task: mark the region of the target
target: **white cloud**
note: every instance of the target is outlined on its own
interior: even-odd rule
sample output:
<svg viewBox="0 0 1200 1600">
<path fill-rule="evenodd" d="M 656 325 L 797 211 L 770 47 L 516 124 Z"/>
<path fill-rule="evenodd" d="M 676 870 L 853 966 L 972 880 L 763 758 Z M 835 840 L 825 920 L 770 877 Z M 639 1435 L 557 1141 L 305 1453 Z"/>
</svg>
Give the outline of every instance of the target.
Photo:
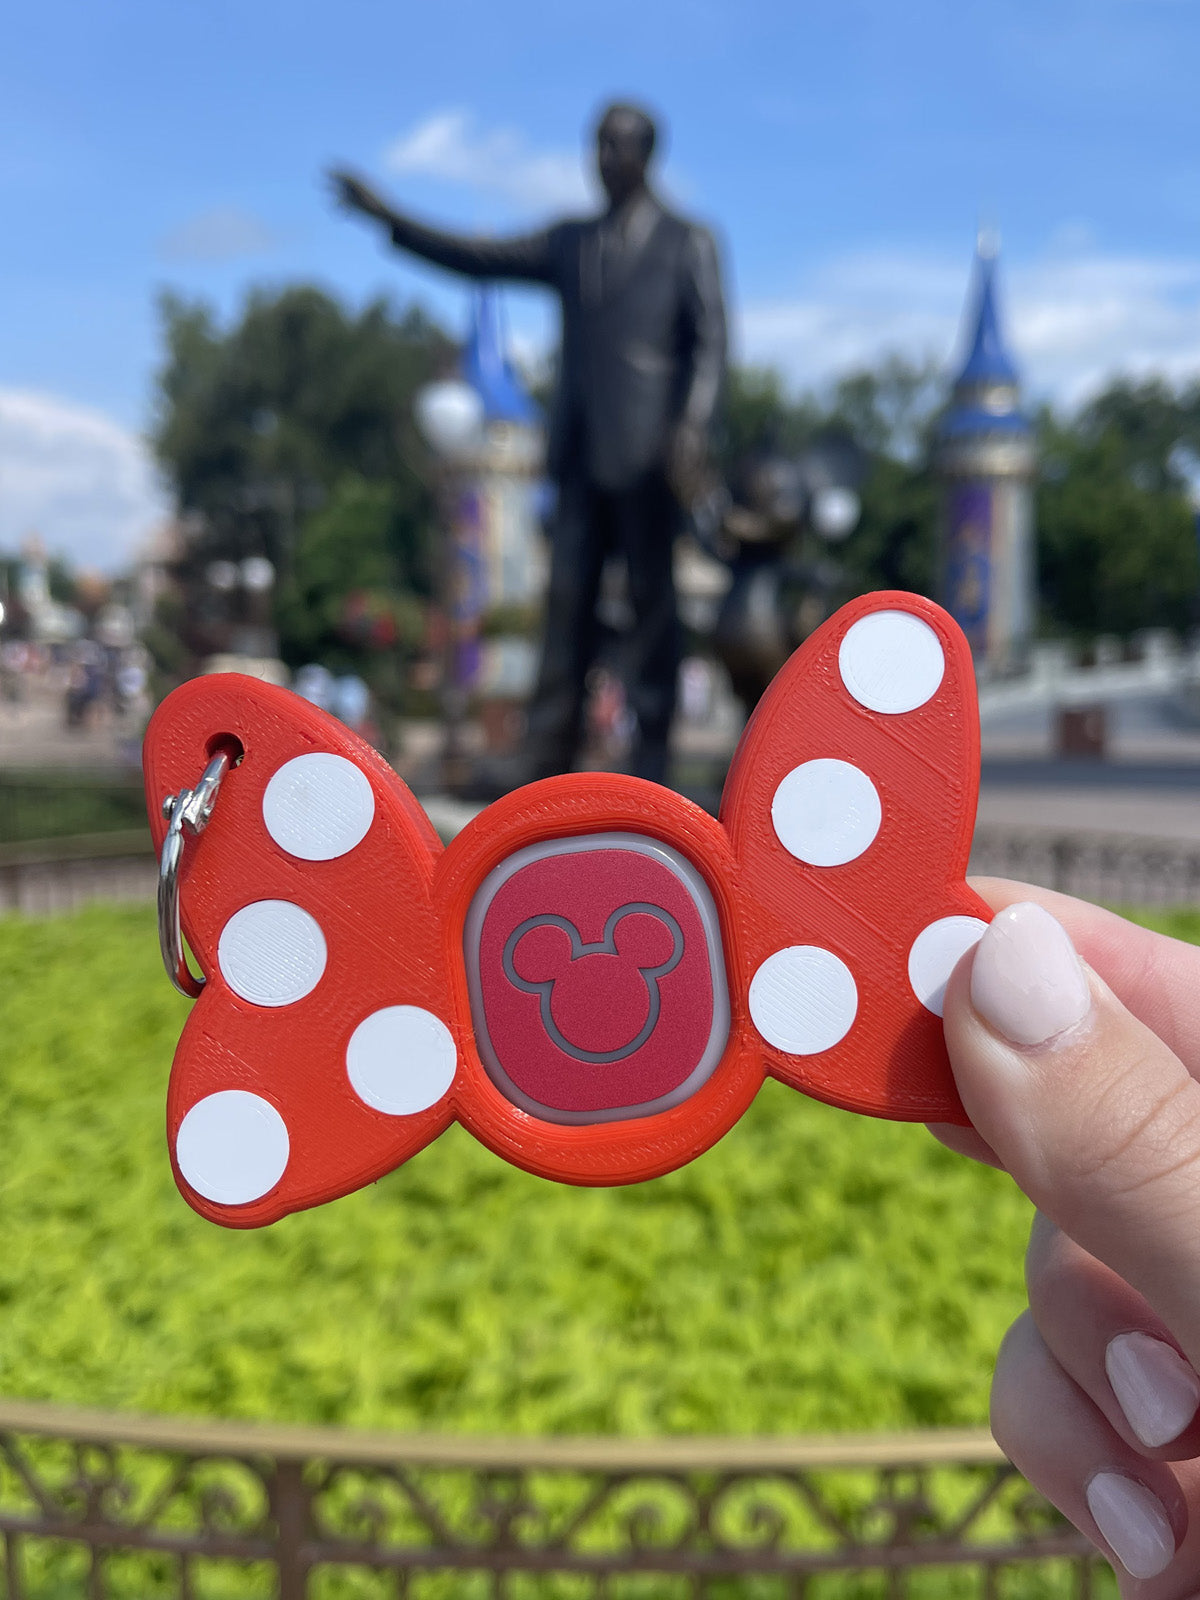
<svg viewBox="0 0 1200 1600">
<path fill-rule="evenodd" d="M 1164 373 L 1172 378 L 1200 377 L 1200 258 L 1107 254 L 1079 235 L 1059 236 L 1053 249 L 1025 261 L 1000 259 L 1001 307 L 1011 346 L 1029 391 L 1072 405 L 1117 374 Z M 829 262 L 792 298 L 748 303 L 739 316 L 742 358 L 778 367 L 800 386 L 819 385 L 845 370 L 871 361 L 887 350 L 949 362 L 956 349 L 969 280 L 969 260 L 879 250 Z"/>
<path fill-rule="evenodd" d="M 477 129 L 469 112 L 453 109 L 434 113 L 391 144 L 383 159 L 390 172 L 430 177 L 503 199 L 523 209 L 554 210 L 577 209 L 588 204 L 589 191 L 579 154 L 566 151 L 533 149 L 521 133 L 511 128 Z"/>
<path fill-rule="evenodd" d="M 65 555 L 78 565 L 112 572 L 125 566 L 149 531 L 168 511 L 168 500 L 157 478 L 147 448 L 137 436 L 101 412 L 45 394 L 0 388 L 0 548 L 13 551 L 27 534 L 38 532 L 49 551 Z"/>
<path fill-rule="evenodd" d="M 1074 400 L 1117 373 L 1162 373 L 1174 379 L 1200 376 L 1200 259 L 1093 255 L 1057 258 L 1014 273 L 1012 286 L 1014 342 L 1036 386 Z"/>
<path fill-rule="evenodd" d="M 277 241 L 274 233 L 260 217 L 239 208 L 231 206 L 212 209 L 189 219 L 170 231 L 159 243 L 159 253 L 167 260 L 185 262 L 222 262 L 262 253 L 273 249 Z"/>
</svg>

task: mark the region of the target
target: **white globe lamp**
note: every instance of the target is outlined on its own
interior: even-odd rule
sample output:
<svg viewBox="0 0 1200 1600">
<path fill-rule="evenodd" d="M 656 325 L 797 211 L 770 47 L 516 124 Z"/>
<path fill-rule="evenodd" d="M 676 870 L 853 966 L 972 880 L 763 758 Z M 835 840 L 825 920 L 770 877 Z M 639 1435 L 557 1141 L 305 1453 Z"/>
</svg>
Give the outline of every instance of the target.
<svg viewBox="0 0 1200 1600">
<path fill-rule="evenodd" d="M 810 512 L 813 527 L 820 537 L 832 544 L 847 538 L 857 525 L 861 514 L 861 505 L 858 495 L 849 487 L 832 485 L 816 489 L 812 496 Z"/>
<path fill-rule="evenodd" d="M 484 442 L 484 406 L 482 398 L 473 387 L 460 379 L 450 379 L 432 383 L 421 389 L 415 397 L 414 410 L 420 432 L 433 451 L 443 460 L 454 465 L 465 465 L 478 455 Z"/>
</svg>

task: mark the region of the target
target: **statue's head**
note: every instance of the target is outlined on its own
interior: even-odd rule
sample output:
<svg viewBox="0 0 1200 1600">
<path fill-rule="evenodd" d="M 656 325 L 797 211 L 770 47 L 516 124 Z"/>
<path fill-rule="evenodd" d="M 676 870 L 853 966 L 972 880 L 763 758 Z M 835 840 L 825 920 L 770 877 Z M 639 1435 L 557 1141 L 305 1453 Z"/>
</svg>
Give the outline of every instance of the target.
<svg viewBox="0 0 1200 1600">
<path fill-rule="evenodd" d="M 630 103 L 620 102 L 609 105 L 603 112 L 596 129 L 598 174 L 611 204 L 619 204 L 644 184 L 647 167 L 654 149 L 657 133 L 655 122 L 646 111 Z"/>
</svg>

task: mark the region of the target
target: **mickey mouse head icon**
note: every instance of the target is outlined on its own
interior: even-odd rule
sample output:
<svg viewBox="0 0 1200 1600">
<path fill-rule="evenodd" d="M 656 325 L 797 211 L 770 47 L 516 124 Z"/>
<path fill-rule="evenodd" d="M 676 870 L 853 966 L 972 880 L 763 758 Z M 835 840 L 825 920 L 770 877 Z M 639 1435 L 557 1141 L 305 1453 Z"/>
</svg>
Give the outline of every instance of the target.
<svg viewBox="0 0 1200 1600">
<path fill-rule="evenodd" d="M 499 865 L 478 891 L 464 930 L 464 947 L 475 1030 L 482 1061 L 493 1082 L 512 1103 L 543 1119 L 568 1123 L 602 1122 L 650 1114 L 690 1096 L 710 1075 L 729 1037 L 729 1005 L 719 921 L 710 890 L 700 872 L 678 852 L 655 838 L 613 833 L 554 840 L 516 852 Z"/>
<path fill-rule="evenodd" d="M 615 909 L 607 918 L 601 940 L 585 944 L 575 924 L 565 916 L 547 912 L 527 918 L 509 935 L 502 958 L 505 975 L 516 988 L 540 996 L 540 1016 L 546 1034 L 564 1054 L 591 1065 L 608 1065 L 628 1059 L 648 1041 L 658 1024 L 662 1007 L 660 980 L 678 967 L 684 952 L 684 934 L 674 915 L 649 902 L 630 902 Z M 632 1037 L 614 1047 L 591 1048 L 622 1029 L 622 1019 L 645 1011 L 644 1021 Z"/>
</svg>

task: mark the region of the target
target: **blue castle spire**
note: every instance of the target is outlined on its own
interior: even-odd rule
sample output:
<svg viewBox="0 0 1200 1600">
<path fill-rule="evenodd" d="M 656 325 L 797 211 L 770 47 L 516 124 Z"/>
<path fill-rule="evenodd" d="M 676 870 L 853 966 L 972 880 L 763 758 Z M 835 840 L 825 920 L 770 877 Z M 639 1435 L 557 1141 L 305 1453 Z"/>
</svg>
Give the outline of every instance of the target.
<svg viewBox="0 0 1200 1600">
<path fill-rule="evenodd" d="M 958 383 L 1000 383 L 1016 385 L 1018 381 L 1017 369 L 1006 347 L 1001 333 L 997 304 L 996 273 L 997 250 L 994 241 L 982 236 L 977 245 L 975 266 L 974 327 L 968 354 L 959 374 Z"/>
<path fill-rule="evenodd" d="M 470 327 L 462 358 L 463 375 L 483 398 L 485 415 L 488 421 L 533 425 L 540 419 L 538 409 L 522 384 L 506 352 L 498 290 L 492 285 L 482 285 L 474 291 Z"/>
<path fill-rule="evenodd" d="M 1020 406 L 1018 370 L 1003 338 L 998 305 L 997 274 L 998 249 L 994 237 L 981 233 L 976 250 L 970 312 L 964 323 L 966 353 L 953 384 L 951 402 L 939 430 L 943 442 L 958 441 L 997 434 L 1028 435 L 1032 430 Z"/>
<path fill-rule="evenodd" d="M 949 404 L 938 427 L 937 460 L 945 488 L 942 576 L 943 601 L 967 634 L 979 668 L 1003 674 L 1021 666 L 1033 626 L 1033 512 L 1032 481 L 1035 465 L 1033 429 L 1021 406 L 1018 370 L 1003 338 L 997 288 L 997 248 L 994 238 L 981 235 L 976 248 L 972 288 L 961 347 L 966 351 L 954 379 Z"/>
</svg>

